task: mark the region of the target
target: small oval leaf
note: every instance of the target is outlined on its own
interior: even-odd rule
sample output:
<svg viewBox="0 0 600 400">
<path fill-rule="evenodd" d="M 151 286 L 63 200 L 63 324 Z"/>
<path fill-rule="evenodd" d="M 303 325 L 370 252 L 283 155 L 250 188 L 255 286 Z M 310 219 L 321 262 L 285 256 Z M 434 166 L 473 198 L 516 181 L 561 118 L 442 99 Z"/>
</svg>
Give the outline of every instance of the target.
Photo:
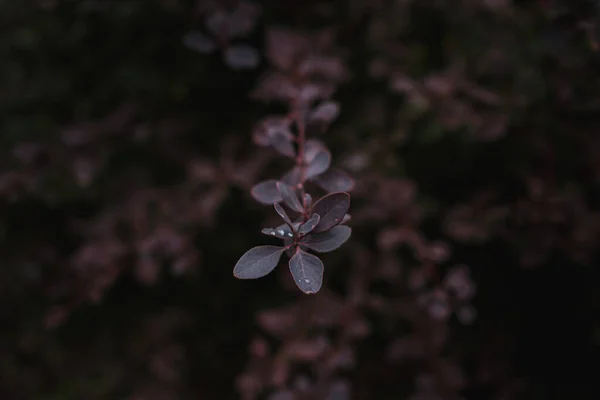
<svg viewBox="0 0 600 400">
<path fill-rule="evenodd" d="M 277 187 L 283 200 L 288 207 L 293 210 L 299 212 L 303 212 L 303 206 L 301 202 L 298 197 L 298 195 L 295 188 L 283 182 L 277 182 Z"/>
<path fill-rule="evenodd" d="M 298 185 L 300 181 L 300 168 L 296 167 L 295 167 L 289 171 L 283 176 L 281 177 L 281 181 L 289 185 L 294 186 L 294 187 Z"/>
<path fill-rule="evenodd" d="M 341 225 L 335 227 L 328 231 L 311 235 L 304 240 L 301 244 L 317 252 L 329 252 L 338 248 L 348 240 L 351 235 L 351 227 Z"/>
<path fill-rule="evenodd" d="M 282 201 L 281 195 L 277 187 L 277 180 L 268 180 L 259 183 L 251 189 L 251 195 L 258 201 L 263 204 L 274 204 Z"/>
<path fill-rule="evenodd" d="M 253 69 L 258 65 L 260 61 L 260 57 L 258 51 L 252 47 L 247 45 L 235 45 L 227 48 L 224 54 L 225 61 L 229 67 L 239 70 L 246 69 Z"/>
<path fill-rule="evenodd" d="M 294 256 L 290 259 L 289 264 L 290 271 L 297 286 L 306 294 L 313 294 L 319 291 L 322 285 L 324 268 L 323 264 L 319 258 L 299 248 L 297 248 Z"/>
<path fill-rule="evenodd" d="M 299 227 L 298 233 L 302 235 L 305 235 L 313 231 L 314 228 L 316 227 L 320 220 L 320 216 L 317 214 L 313 214 L 306 222 Z"/>
<path fill-rule="evenodd" d="M 324 149 L 321 151 L 319 151 L 306 167 L 305 173 L 305 177 L 308 179 L 321 174 L 328 170 L 331 163 L 331 154 L 328 150 Z"/>
<path fill-rule="evenodd" d="M 288 224 L 282 224 L 275 228 L 266 228 L 262 229 L 261 233 L 270 236 L 276 237 L 282 239 L 291 239 L 294 235 L 292 229 Z M 297 226 L 297 224 L 292 224 L 292 226 Z"/>
<path fill-rule="evenodd" d="M 209 54 L 213 52 L 216 48 L 214 41 L 210 38 L 202 33 L 197 31 L 191 31 L 183 37 L 183 44 L 187 47 L 200 53 L 205 54 Z"/>
<path fill-rule="evenodd" d="M 283 208 L 279 203 L 273 204 L 276 211 L 284 221 L 285 223 L 291 227 L 292 226 L 292 222 L 287 214 Z"/>
<path fill-rule="evenodd" d="M 316 139 L 311 139 L 306 141 L 304 151 L 304 160 L 308 165 L 313 160 L 318 153 L 322 151 L 327 149 L 327 147 L 323 141 Z"/>
<path fill-rule="evenodd" d="M 319 223 L 314 230 L 315 233 L 326 231 L 341 223 L 350 206 L 350 194 L 343 192 L 335 192 L 337 193 L 332 193 L 325 196 L 315 203 L 312 212 L 320 215 L 321 218 Z"/>
<path fill-rule="evenodd" d="M 312 139 L 306 142 L 304 156 L 304 160 L 306 164 L 305 175 L 306 179 L 309 179 L 324 172 L 329 168 L 331 161 L 331 155 L 324 143 L 318 140 Z"/>
<path fill-rule="evenodd" d="M 351 219 L 351 215 L 349 214 L 345 214 L 340 224 L 347 224 Z"/>
<path fill-rule="evenodd" d="M 294 137 L 290 130 L 290 120 L 284 117 L 271 115 L 264 118 L 254 127 L 253 134 L 253 138 L 255 143 L 261 146 L 267 146 L 274 145 L 274 138 L 277 136 L 281 136 L 289 141 L 291 141 Z"/>
<path fill-rule="evenodd" d="M 325 101 L 318 106 L 309 114 L 308 118 L 309 122 L 314 122 L 319 121 L 328 124 L 335 120 L 339 114 L 340 110 L 340 107 L 338 103 L 333 101 Z"/>
<path fill-rule="evenodd" d="M 348 174 L 343 171 L 336 168 L 332 168 L 319 175 L 315 177 L 311 180 L 320 187 L 329 192 L 347 192 L 353 189 L 355 185 L 354 179 L 351 178 Z"/>
<path fill-rule="evenodd" d="M 271 143 L 274 148 L 280 153 L 285 156 L 292 158 L 296 156 L 294 146 L 289 137 L 282 133 L 276 132 L 271 139 Z"/>
<path fill-rule="evenodd" d="M 254 279 L 262 277 L 268 274 L 276 267 L 285 248 L 277 246 L 265 245 L 267 246 L 258 246 L 249 250 L 239 259 L 234 268 L 233 273 L 236 278 L 241 279 Z"/>
</svg>

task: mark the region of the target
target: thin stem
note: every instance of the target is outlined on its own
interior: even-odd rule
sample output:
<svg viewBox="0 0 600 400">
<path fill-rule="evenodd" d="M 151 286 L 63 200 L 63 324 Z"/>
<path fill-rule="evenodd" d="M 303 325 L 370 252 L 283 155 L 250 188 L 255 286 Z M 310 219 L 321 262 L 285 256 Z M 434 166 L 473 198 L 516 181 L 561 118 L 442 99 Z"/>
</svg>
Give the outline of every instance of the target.
<svg viewBox="0 0 600 400">
<path fill-rule="evenodd" d="M 298 133 L 296 138 L 298 146 L 298 152 L 296 160 L 296 163 L 299 168 L 300 174 L 298 187 L 301 193 L 303 208 L 306 209 L 305 191 L 304 186 L 306 178 L 305 168 L 306 169 L 304 153 L 305 151 L 305 127 L 303 118 L 303 114 L 300 107 L 296 103 L 295 107 L 294 116 L 297 128 Z M 305 220 L 306 219 L 307 215 L 304 215 Z"/>
</svg>

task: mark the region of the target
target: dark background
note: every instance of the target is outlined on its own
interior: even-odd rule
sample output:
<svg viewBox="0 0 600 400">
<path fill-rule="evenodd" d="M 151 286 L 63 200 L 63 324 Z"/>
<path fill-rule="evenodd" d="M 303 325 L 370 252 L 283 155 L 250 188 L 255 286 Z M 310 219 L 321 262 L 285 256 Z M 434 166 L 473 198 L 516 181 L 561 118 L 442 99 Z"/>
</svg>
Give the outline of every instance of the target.
<svg viewBox="0 0 600 400">
<path fill-rule="evenodd" d="M 239 41 L 255 46 L 262 58 L 256 69 L 234 69 L 223 61 L 221 49 L 207 56 L 185 46 L 182 38 L 192 30 L 206 32 L 207 2 L 187 0 L 21 0 L 0 2 L 0 399 L 143 399 L 316 398 L 339 399 L 596 399 L 600 337 L 597 250 L 600 243 L 600 141 L 597 135 L 600 121 L 600 7 L 597 2 L 528 1 L 264 1 L 255 29 Z M 251 140 L 253 125 L 264 116 L 285 108 L 253 101 L 249 94 L 268 67 L 264 36 L 273 25 L 302 30 L 330 29 L 351 75 L 332 97 L 341 105 L 341 115 L 321 139 L 329 145 L 335 163 L 354 176 L 352 240 L 325 258 L 325 286 L 317 296 L 303 296 L 291 282 L 285 264 L 260 281 L 240 281 L 232 278 L 232 268 L 246 249 L 269 241 L 258 232 L 274 220 L 272 210 L 253 201 L 247 190 L 260 179 L 276 177 L 290 165 L 270 150 L 257 147 Z M 423 292 L 441 287 L 445 273 L 464 263 L 478 292 L 472 302 L 478 316 L 470 325 L 453 314 L 438 320 L 418 301 Z M 421 236 L 422 244 L 386 244 L 385 235 L 402 228 Z M 439 260 L 424 260 L 415 253 L 443 244 L 450 252 Z M 314 314 L 332 308 L 334 322 L 324 327 L 313 321 Z M 415 291 L 408 276 L 426 271 L 427 287 Z M 291 314 L 296 319 L 287 333 L 277 333 L 265 319 L 280 325 Z M 325 353 L 315 350 L 314 337 L 332 345 Z M 303 343 L 306 355 L 293 354 L 292 343 Z M 349 355 L 353 362 L 336 364 L 336 353 Z M 218 3 L 224 7 L 235 7 L 236 1 Z"/>
</svg>

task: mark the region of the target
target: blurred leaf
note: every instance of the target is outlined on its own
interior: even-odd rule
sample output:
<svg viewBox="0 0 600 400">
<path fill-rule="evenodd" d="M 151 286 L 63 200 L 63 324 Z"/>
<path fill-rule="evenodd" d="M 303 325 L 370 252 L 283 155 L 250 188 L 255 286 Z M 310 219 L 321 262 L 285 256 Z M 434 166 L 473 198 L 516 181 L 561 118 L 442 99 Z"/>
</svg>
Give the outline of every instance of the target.
<svg viewBox="0 0 600 400">
<path fill-rule="evenodd" d="M 196 31 L 192 31 L 187 34 L 183 37 L 183 42 L 185 46 L 200 53 L 205 54 L 209 54 L 215 51 L 216 46 L 213 40 L 207 36 L 200 32 Z"/>
<path fill-rule="evenodd" d="M 251 195 L 258 201 L 264 204 L 270 205 L 278 202 L 282 201 L 282 197 L 278 189 L 276 180 L 268 180 L 257 184 L 251 189 Z"/>
<path fill-rule="evenodd" d="M 355 181 L 348 174 L 341 170 L 336 168 L 331 168 L 323 173 L 312 178 L 312 181 L 320 187 L 329 192 L 348 192 L 352 190 L 355 185 Z"/>
<path fill-rule="evenodd" d="M 250 46 L 246 45 L 236 45 L 228 47 L 225 51 L 224 54 L 225 61 L 231 68 L 240 70 L 245 69 L 252 69 L 257 67 L 260 62 L 260 57 L 256 49 Z"/>
</svg>

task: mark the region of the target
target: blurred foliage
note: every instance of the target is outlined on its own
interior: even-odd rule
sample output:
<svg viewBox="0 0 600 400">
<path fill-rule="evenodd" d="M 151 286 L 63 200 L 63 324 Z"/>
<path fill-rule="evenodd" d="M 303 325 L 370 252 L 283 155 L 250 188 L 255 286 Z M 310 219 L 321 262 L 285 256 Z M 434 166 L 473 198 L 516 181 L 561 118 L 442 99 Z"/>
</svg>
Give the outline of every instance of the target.
<svg viewBox="0 0 600 400">
<path fill-rule="evenodd" d="M 226 52 L 231 40 L 215 35 L 218 50 L 208 56 L 185 46 L 188 32 L 211 33 L 210 18 L 221 10 L 233 13 L 237 0 L 0 0 L 0 358 L 0 399 L 121 399 L 138 400 L 258 398 L 283 399 L 487 399 L 598 398 L 596 379 L 600 342 L 598 249 L 600 244 L 600 48 L 600 7 L 596 1 L 423 0 L 261 1 L 259 17 L 246 10 L 234 22 L 251 26 L 239 43 L 256 48 L 261 56 L 258 68 L 237 68 Z M 251 142 L 253 126 L 264 116 L 280 111 L 276 105 L 255 102 L 249 96 L 267 69 L 265 35 L 273 26 L 328 31 L 343 53 L 350 75 L 333 96 L 341 105 L 340 117 L 322 138 L 330 147 L 335 162 L 358 180 L 351 207 L 353 236 L 344 249 L 327 255 L 324 290 L 312 297 L 298 293 L 283 267 L 260 281 L 235 281 L 230 272 L 241 253 L 262 240 L 256 232 L 273 221 L 271 210 L 254 202 L 247 191 L 257 181 L 289 167 Z"/>
</svg>

